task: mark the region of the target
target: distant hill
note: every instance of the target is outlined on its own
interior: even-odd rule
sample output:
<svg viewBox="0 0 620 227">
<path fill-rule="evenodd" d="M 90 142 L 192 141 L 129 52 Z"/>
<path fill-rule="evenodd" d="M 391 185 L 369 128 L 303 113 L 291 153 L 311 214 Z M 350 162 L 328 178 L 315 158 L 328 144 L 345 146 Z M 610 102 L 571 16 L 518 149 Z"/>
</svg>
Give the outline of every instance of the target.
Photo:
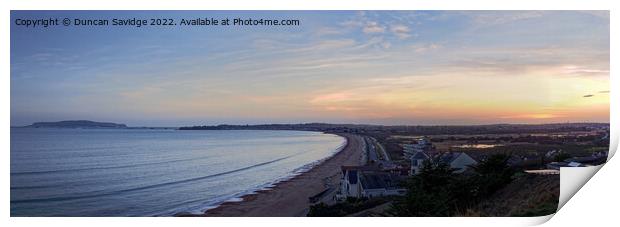
<svg viewBox="0 0 620 227">
<path fill-rule="evenodd" d="M 70 121 L 47 122 L 37 122 L 25 127 L 32 128 L 127 128 L 126 124 L 120 124 L 105 122 L 99 122 L 84 120 L 68 120 Z"/>
<path fill-rule="evenodd" d="M 594 129 L 604 129 L 609 130 L 609 123 L 567 123 L 545 124 L 505 124 L 483 125 L 431 125 L 427 126 L 417 125 L 398 125 L 392 126 L 357 124 L 338 124 L 316 123 L 305 123 L 303 124 L 270 124 L 248 125 L 230 125 L 224 124 L 220 125 L 202 126 L 192 126 L 180 127 L 179 130 L 291 130 L 310 131 L 333 132 L 340 132 L 381 135 L 379 134 L 404 135 L 424 135 L 461 134 L 465 135 L 488 134 L 527 133 L 545 133 L 556 132 L 587 131 Z"/>
</svg>

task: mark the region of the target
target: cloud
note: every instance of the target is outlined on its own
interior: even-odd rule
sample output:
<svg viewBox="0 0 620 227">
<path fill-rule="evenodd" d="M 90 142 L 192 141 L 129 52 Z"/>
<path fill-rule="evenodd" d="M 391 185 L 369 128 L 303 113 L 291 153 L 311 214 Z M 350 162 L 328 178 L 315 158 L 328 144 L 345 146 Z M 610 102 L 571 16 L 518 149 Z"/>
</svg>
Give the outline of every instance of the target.
<svg viewBox="0 0 620 227">
<path fill-rule="evenodd" d="M 330 93 L 318 95 L 309 101 L 313 104 L 326 103 L 342 102 L 347 101 L 356 100 L 360 97 L 356 97 L 353 93 L 349 92 L 333 92 L 335 93 Z"/>
<path fill-rule="evenodd" d="M 356 41 L 352 39 L 340 39 L 336 40 L 326 40 L 315 43 L 298 48 L 291 48 L 285 51 L 288 52 L 302 52 L 324 50 L 334 50 L 354 46 L 356 43 Z"/>
<path fill-rule="evenodd" d="M 333 27 L 323 27 L 316 30 L 315 35 L 321 36 L 328 35 L 341 35 L 345 33 L 345 31 L 344 30 Z"/>
<path fill-rule="evenodd" d="M 55 55 L 51 53 L 38 53 L 31 55 L 30 58 L 36 61 L 47 61 L 54 57 Z"/>
<path fill-rule="evenodd" d="M 608 10 L 594 10 L 592 11 L 579 11 L 579 12 L 587 14 L 604 19 L 609 20 L 610 16 L 610 11 Z"/>
<path fill-rule="evenodd" d="M 437 49 L 442 47 L 441 45 L 433 43 L 429 43 L 431 44 L 416 44 L 411 46 L 412 49 L 413 47 L 414 52 L 419 53 L 427 52 L 428 51 Z"/>
<path fill-rule="evenodd" d="M 511 23 L 522 20 L 532 19 L 541 17 L 545 15 L 545 11 L 481 11 L 483 12 L 475 11 L 467 11 L 463 14 L 469 15 L 472 19 L 475 24 L 480 25 L 492 26 L 495 25 L 501 25 Z"/>
<path fill-rule="evenodd" d="M 564 72 L 565 74 L 584 75 L 589 75 L 593 76 L 600 75 L 606 76 L 604 75 L 609 75 L 609 70 L 591 68 L 580 66 L 569 65 L 564 67 Z"/>
<path fill-rule="evenodd" d="M 525 114 L 515 115 L 505 116 L 499 117 L 502 119 L 546 119 L 559 118 L 564 116 L 559 114 L 539 113 L 534 113 L 532 114 Z"/>
<path fill-rule="evenodd" d="M 372 22 L 372 21 L 366 24 L 363 29 L 363 32 L 367 34 L 378 33 L 382 33 L 385 31 L 385 27 L 380 25 L 376 22 Z"/>
<path fill-rule="evenodd" d="M 401 39 L 405 39 L 411 37 L 410 30 L 408 26 L 402 25 L 398 24 L 400 25 L 393 25 L 390 29 L 397 37 Z"/>
<path fill-rule="evenodd" d="M 346 28 L 353 28 L 362 27 L 363 25 L 363 23 L 358 20 L 348 20 L 341 23 L 339 24 L 342 26 Z"/>
</svg>

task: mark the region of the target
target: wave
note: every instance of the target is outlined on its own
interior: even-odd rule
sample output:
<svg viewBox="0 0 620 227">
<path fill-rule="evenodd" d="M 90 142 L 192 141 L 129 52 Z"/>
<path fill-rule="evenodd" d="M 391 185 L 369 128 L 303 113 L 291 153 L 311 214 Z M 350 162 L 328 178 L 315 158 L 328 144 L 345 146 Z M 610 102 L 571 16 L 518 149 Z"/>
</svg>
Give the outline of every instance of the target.
<svg viewBox="0 0 620 227">
<path fill-rule="evenodd" d="M 261 163 L 237 169 L 219 173 L 205 176 L 192 178 L 176 181 L 168 182 L 133 188 L 91 195 L 73 196 L 58 197 L 46 198 L 28 199 L 16 200 L 11 201 L 12 204 L 23 203 L 53 202 L 73 200 L 89 198 L 94 198 L 107 196 L 130 192 L 155 188 L 185 183 L 197 181 L 211 178 L 244 171 L 278 162 L 289 158 L 298 155 L 299 153 Z"/>
<path fill-rule="evenodd" d="M 213 156 L 204 156 L 206 157 L 194 158 L 181 159 L 166 161 L 158 162 L 144 163 L 127 165 L 115 166 L 93 167 L 84 168 L 64 169 L 56 170 L 34 171 L 12 172 L 11 175 L 32 175 L 43 174 L 62 173 L 79 172 L 83 171 L 98 170 L 121 169 L 126 168 L 130 168 L 146 166 L 166 164 L 189 161 L 200 160 L 211 158 Z"/>
<path fill-rule="evenodd" d="M 10 190 L 17 190 L 34 189 L 39 189 L 52 188 L 61 186 L 63 186 L 59 184 L 55 184 L 53 185 L 44 185 L 26 186 L 12 186 L 11 185 Z"/>
</svg>

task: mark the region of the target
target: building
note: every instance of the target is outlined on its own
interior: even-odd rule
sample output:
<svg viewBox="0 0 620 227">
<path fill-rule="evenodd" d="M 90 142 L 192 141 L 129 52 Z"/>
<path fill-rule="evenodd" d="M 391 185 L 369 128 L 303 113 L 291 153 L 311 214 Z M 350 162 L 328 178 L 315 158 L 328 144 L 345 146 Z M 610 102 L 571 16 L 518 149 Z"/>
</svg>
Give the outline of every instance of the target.
<svg viewBox="0 0 620 227">
<path fill-rule="evenodd" d="M 462 173 L 466 171 L 469 167 L 469 166 L 478 164 L 478 162 L 466 153 L 464 152 L 448 152 L 440 155 L 438 158 L 439 161 L 448 164 L 451 168 L 455 170 L 454 172 L 457 173 Z"/>
<path fill-rule="evenodd" d="M 608 158 L 608 156 L 607 152 L 596 152 L 589 156 L 578 157 L 574 157 L 567 159 L 565 159 L 564 162 L 568 162 L 568 163 L 572 162 L 576 162 L 589 165 L 598 165 L 602 164 L 606 162 Z"/>
<path fill-rule="evenodd" d="M 455 173 L 463 173 L 468 169 L 470 165 L 475 165 L 479 162 L 466 153 L 462 152 L 449 152 L 435 155 L 435 156 L 430 155 L 426 152 L 422 151 L 418 151 L 410 156 L 411 165 L 410 170 L 410 175 L 420 174 L 420 170 L 423 166 L 424 161 L 429 160 L 436 163 L 436 161 L 444 163 L 448 165 L 453 169 Z"/>
<path fill-rule="evenodd" d="M 562 167 L 583 167 L 602 164 L 606 161 L 608 156 L 607 152 L 595 152 L 591 156 L 575 157 L 569 158 L 564 160 L 560 162 L 552 162 L 547 164 L 548 169 L 558 170 Z"/>
<path fill-rule="evenodd" d="M 396 195 L 404 195 L 407 190 L 400 186 L 401 182 L 405 179 L 397 174 L 380 171 L 375 168 L 367 166 L 341 166 L 342 176 L 340 184 L 340 190 L 335 197 L 338 199 L 343 199 L 349 197 L 361 198 L 362 197 L 371 198 L 376 197 Z"/>
<path fill-rule="evenodd" d="M 556 149 L 546 152 L 545 157 L 547 158 L 551 158 L 556 156 L 562 152 L 562 150 L 554 150 Z"/>
<path fill-rule="evenodd" d="M 388 173 L 384 172 L 374 171 L 362 171 L 359 175 L 360 186 L 361 186 L 360 191 L 361 197 L 365 197 L 369 198 L 387 196 L 403 195 L 406 193 L 406 189 L 400 185 L 404 180 L 403 178 L 398 175 Z"/>
<path fill-rule="evenodd" d="M 431 158 L 430 157 L 426 152 L 422 151 L 418 151 L 412 155 L 410 159 L 411 161 L 410 175 L 414 175 L 419 173 L 421 167 L 422 167 L 425 160 L 429 160 Z"/>
<path fill-rule="evenodd" d="M 561 167 L 585 167 L 586 165 L 576 162 L 552 162 L 547 164 L 547 168 L 553 170 L 560 170 Z"/>
<path fill-rule="evenodd" d="M 455 173 L 460 173 L 464 172 L 472 165 L 476 165 L 478 162 L 466 153 L 464 152 L 447 152 L 449 153 L 444 153 L 439 156 L 439 161 L 447 164 L 453 169 L 455 169 Z"/>
</svg>

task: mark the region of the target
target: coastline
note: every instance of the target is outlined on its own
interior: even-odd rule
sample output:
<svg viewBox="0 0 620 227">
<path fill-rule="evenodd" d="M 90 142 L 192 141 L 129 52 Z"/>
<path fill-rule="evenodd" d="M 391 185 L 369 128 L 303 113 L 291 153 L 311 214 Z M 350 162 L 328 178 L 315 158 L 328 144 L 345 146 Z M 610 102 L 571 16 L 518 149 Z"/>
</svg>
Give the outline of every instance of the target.
<svg viewBox="0 0 620 227">
<path fill-rule="evenodd" d="M 249 216 L 263 217 L 268 216 L 280 217 L 297 216 L 305 216 L 308 210 L 310 204 L 308 198 L 326 189 L 326 185 L 332 185 L 337 186 L 339 180 L 340 166 L 345 165 L 359 165 L 361 160 L 363 141 L 360 136 L 352 134 L 337 133 L 336 135 L 346 138 L 346 145 L 333 155 L 327 158 L 306 171 L 285 180 L 277 182 L 271 187 L 257 191 L 254 193 L 242 196 L 241 201 L 225 202 L 214 208 L 208 210 L 201 214 L 192 214 L 182 213 L 174 216 L 232 217 Z"/>
</svg>

